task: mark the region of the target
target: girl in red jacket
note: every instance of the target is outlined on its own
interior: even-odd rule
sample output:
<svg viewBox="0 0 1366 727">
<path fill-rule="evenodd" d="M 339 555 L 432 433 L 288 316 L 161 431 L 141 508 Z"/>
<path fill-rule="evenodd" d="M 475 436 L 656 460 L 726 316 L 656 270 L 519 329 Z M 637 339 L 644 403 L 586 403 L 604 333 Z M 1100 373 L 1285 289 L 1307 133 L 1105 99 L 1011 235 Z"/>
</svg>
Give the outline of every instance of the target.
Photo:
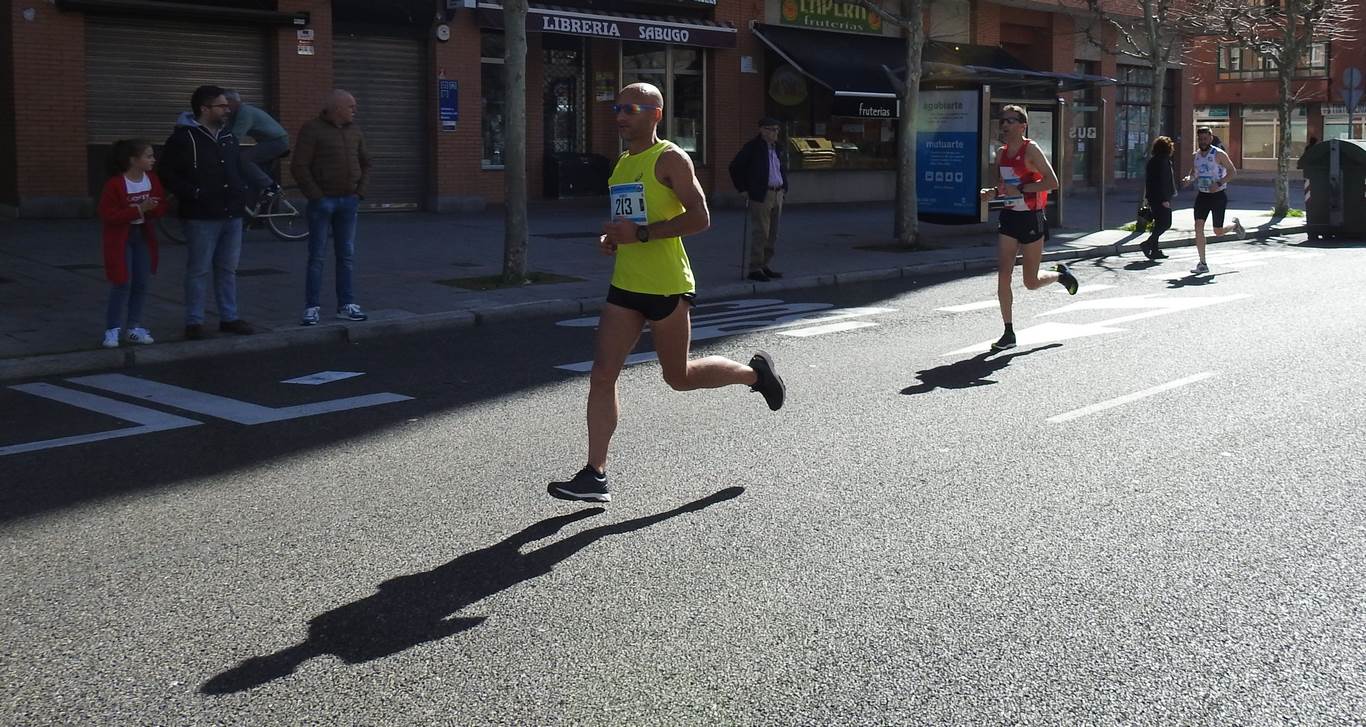
<svg viewBox="0 0 1366 727">
<path fill-rule="evenodd" d="M 154 219 L 166 213 L 165 194 L 159 179 L 151 172 L 155 162 L 152 144 L 139 140 L 122 140 L 114 145 L 113 157 L 116 173 L 104 186 L 97 210 L 103 224 L 102 241 L 106 275 L 112 286 L 106 313 L 106 329 L 102 345 L 107 348 L 119 347 L 121 331 L 126 330 L 127 341 L 137 344 L 150 344 L 155 341 L 141 323 L 149 276 L 157 269 L 158 258 Z"/>
</svg>

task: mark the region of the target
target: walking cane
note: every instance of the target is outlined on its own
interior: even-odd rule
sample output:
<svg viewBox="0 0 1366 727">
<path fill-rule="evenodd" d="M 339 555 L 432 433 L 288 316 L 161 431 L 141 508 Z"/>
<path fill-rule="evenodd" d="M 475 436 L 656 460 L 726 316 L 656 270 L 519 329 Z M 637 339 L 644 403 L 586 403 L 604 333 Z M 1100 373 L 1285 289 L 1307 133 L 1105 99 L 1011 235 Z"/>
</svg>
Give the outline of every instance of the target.
<svg viewBox="0 0 1366 727">
<path fill-rule="evenodd" d="M 746 201 L 744 219 L 742 230 L 742 241 L 741 250 L 742 254 L 739 267 L 740 275 L 740 280 L 746 280 L 748 276 L 746 272 L 749 254 L 748 224 L 750 200 L 746 194 Z"/>
</svg>

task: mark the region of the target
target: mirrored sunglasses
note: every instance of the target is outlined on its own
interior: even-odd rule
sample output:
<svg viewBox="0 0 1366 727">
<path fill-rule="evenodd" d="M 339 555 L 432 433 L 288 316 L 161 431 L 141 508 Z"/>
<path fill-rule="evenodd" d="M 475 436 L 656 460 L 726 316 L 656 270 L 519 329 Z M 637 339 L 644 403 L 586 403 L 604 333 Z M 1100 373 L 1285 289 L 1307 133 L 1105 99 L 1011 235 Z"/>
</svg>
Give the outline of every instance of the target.
<svg viewBox="0 0 1366 727">
<path fill-rule="evenodd" d="M 628 115 L 637 115 L 641 113 L 646 109 L 657 109 L 662 108 L 658 105 L 644 104 L 614 104 L 610 107 L 613 113 L 625 113 Z"/>
</svg>

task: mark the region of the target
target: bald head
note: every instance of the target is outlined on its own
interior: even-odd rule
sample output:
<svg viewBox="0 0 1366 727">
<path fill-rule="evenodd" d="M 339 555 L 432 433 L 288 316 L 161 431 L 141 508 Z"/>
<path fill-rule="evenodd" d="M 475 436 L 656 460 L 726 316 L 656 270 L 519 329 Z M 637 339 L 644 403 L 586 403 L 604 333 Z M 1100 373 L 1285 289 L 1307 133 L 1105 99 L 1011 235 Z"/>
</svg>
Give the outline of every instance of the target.
<svg viewBox="0 0 1366 727">
<path fill-rule="evenodd" d="M 618 97 L 622 103 L 633 103 L 654 105 L 662 109 L 664 104 L 664 99 L 660 90 L 654 85 L 642 82 L 638 82 L 626 86 L 619 91 Z"/>
<path fill-rule="evenodd" d="M 353 95 L 343 89 L 336 89 L 329 94 L 324 103 L 324 112 L 331 119 L 340 124 L 353 123 L 357 105 Z"/>
</svg>

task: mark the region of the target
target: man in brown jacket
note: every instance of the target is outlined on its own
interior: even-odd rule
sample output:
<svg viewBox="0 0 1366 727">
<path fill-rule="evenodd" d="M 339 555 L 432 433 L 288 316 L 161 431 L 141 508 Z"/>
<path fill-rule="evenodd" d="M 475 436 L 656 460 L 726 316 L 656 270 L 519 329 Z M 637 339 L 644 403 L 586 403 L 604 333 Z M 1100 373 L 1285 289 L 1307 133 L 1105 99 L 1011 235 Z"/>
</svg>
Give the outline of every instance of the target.
<svg viewBox="0 0 1366 727">
<path fill-rule="evenodd" d="M 321 114 L 301 127 L 291 164 L 291 173 L 308 199 L 307 211 L 310 233 L 306 285 L 306 306 L 301 323 L 306 326 L 317 325 L 320 317 L 320 291 L 325 263 L 324 255 L 330 229 L 334 242 L 336 265 L 337 318 L 360 322 L 367 318 L 355 301 L 352 286 L 356 223 L 359 199 L 364 197 L 370 163 L 362 131 L 354 123 L 357 105 L 354 97 L 342 89 L 331 93 Z"/>
</svg>

